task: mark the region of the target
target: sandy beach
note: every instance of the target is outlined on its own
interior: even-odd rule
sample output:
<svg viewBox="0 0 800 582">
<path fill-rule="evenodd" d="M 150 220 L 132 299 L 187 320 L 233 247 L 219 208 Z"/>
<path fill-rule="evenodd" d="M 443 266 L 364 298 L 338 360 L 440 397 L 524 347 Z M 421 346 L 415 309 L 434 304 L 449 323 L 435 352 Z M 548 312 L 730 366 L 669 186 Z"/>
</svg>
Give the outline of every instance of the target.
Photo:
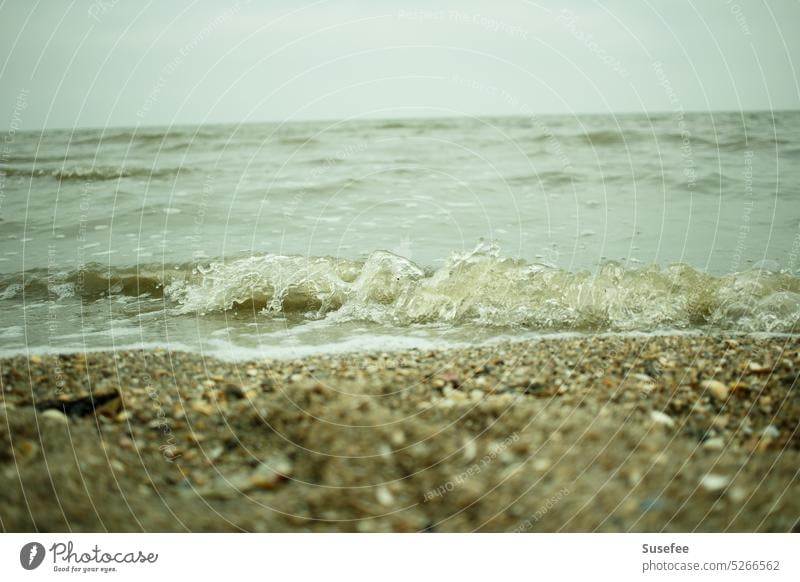
<svg viewBox="0 0 800 582">
<path fill-rule="evenodd" d="M 500 531 L 746 531 L 797 532 L 800 518 L 798 491 L 800 397 L 797 388 L 800 340 L 796 337 L 706 336 L 618 337 L 598 336 L 441 351 L 318 356 L 301 360 L 228 363 L 195 354 L 157 351 L 22 357 L 2 360 L 2 403 L 0 407 L 0 527 L 5 531 Z"/>
</svg>

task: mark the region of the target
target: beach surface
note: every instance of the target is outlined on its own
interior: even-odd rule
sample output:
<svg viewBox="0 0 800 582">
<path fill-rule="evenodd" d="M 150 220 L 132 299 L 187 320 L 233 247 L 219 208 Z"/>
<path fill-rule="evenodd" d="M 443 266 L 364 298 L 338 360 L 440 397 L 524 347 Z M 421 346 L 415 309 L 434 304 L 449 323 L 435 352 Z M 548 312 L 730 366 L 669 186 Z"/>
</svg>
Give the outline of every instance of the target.
<svg viewBox="0 0 800 582">
<path fill-rule="evenodd" d="M 198 354 L 157 350 L 7 358 L 0 361 L 0 528 L 4 531 L 437 531 L 687 531 L 797 531 L 800 526 L 800 393 L 798 389 L 800 337 L 674 335 L 629 337 L 602 335 L 450 350 L 317 356 L 299 360 L 221 361 Z"/>
</svg>

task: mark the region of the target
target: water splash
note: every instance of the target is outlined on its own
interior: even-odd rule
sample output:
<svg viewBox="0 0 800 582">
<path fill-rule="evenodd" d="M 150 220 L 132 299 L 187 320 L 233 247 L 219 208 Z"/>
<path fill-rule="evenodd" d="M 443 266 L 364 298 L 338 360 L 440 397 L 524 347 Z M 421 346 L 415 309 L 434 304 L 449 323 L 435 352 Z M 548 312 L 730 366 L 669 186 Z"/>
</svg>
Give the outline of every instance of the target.
<svg viewBox="0 0 800 582">
<path fill-rule="evenodd" d="M 668 328 L 688 329 L 710 327 L 743 331 L 791 332 L 797 329 L 800 321 L 800 280 L 786 273 L 758 269 L 720 277 L 709 275 L 686 265 L 629 269 L 616 262 L 605 263 L 595 272 L 572 272 L 502 256 L 495 245 L 481 244 L 471 252 L 453 254 L 441 268 L 427 271 L 405 258 L 386 251 L 374 251 L 364 263 L 327 257 L 292 257 L 273 255 L 216 263 L 196 272 L 199 281 L 175 281 L 166 288 L 166 296 L 179 303 L 179 311 L 204 313 L 234 309 L 255 309 L 266 317 L 278 313 L 302 313 L 309 317 L 329 317 L 344 321 L 362 321 L 403 326 L 419 324 L 472 324 L 554 330 L 619 331 L 649 331 Z"/>
<path fill-rule="evenodd" d="M 627 268 L 616 262 L 606 262 L 595 271 L 572 272 L 544 264 L 532 264 L 502 255 L 498 246 L 484 242 L 471 251 L 452 254 L 439 269 L 424 269 L 405 257 L 386 251 L 374 251 L 364 262 L 332 257 L 310 257 L 269 254 L 194 264 L 172 265 L 145 265 L 124 269 L 90 265 L 80 271 L 54 274 L 41 270 L 0 277 L 0 301 L 67 300 L 97 301 L 109 297 L 141 297 L 161 299 L 169 314 L 207 315 L 229 311 L 248 311 L 262 318 L 291 316 L 303 319 L 328 319 L 334 322 L 368 322 L 396 326 L 428 324 L 457 326 L 462 324 L 555 331 L 653 331 L 669 329 L 714 329 L 750 332 L 794 332 L 800 330 L 800 278 L 767 266 L 724 276 L 713 276 L 683 264 L 660 267 Z"/>
</svg>

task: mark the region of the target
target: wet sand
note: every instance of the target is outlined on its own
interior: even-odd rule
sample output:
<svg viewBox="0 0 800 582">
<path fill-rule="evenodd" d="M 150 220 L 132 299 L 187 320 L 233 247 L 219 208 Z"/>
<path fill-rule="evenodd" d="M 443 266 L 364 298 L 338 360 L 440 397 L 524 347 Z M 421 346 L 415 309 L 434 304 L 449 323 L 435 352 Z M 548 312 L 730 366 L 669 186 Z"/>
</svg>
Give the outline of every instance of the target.
<svg viewBox="0 0 800 582">
<path fill-rule="evenodd" d="M 800 527 L 800 390 L 800 338 L 710 337 L 666 336 L 662 337 L 557 339 L 450 351 L 325 356 L 293 361 L 227 363 L 194 354 L 156 351 L 1 359 L 2 399 L 0 406 L 0 529 L 7 531 L 797 531 Z"/>
</svg>

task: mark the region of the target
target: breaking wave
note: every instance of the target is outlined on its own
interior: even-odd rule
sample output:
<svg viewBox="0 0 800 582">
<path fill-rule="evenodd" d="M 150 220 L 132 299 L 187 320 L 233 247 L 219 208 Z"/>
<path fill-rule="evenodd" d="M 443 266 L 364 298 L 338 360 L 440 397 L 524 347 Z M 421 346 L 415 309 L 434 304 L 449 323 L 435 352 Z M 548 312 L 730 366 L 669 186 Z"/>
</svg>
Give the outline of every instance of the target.
<svg viewBox="0 0 800 582">
<path fill-rule="evenodd" d="M 10 166 L 0 168 L 0 172 L 6 176 L 11 177 L 44 178 L 52 178 L 60 182 L 71 181 L 105 181 L 136 177 L 150 179 L 168 178 L 176 175 L 180 172 L 188 172 L 188 169 L 176 168 L 128 167 L 96 166 L 78 166 L 55 168 L 45 168 Z"/>
<path fill-rule="evenodd" d="M 92 301 L 114 294 L 163 298 L 169 313 L 203 315 L 228 311 L 251 311 L 261 318 L 289 314 L 314 319 L 327 318 L 334 321 L 365 321 L 400 326 L 423 324 L 450 325 L 469 324 L 547 330 L 621 331 L 649 331 L 669 329 L 714 329 L 750 332 L 800 332 L 800 280 L 789 273 L 759 269 L 717 277 L 684 265 L 630 269 L 615 262 L 604 263 L 596 272 L 572 272 L 501 256 L 495 246 L 481 245 L 471 252 L 454 254 L 442 267 L 432 271 L 387 251 L 375 251 L 364 261 L 325 257 L 266 255 L 223 260 L 208 264 L 162 265 L 115 270 L 96 265 L 54 277 L 42 271 L 0 278 L 0 299 L 19 300 L 25 288 L 25 298 L 46 297 L 57 300 L 73 296 Z"/>
</svg>

